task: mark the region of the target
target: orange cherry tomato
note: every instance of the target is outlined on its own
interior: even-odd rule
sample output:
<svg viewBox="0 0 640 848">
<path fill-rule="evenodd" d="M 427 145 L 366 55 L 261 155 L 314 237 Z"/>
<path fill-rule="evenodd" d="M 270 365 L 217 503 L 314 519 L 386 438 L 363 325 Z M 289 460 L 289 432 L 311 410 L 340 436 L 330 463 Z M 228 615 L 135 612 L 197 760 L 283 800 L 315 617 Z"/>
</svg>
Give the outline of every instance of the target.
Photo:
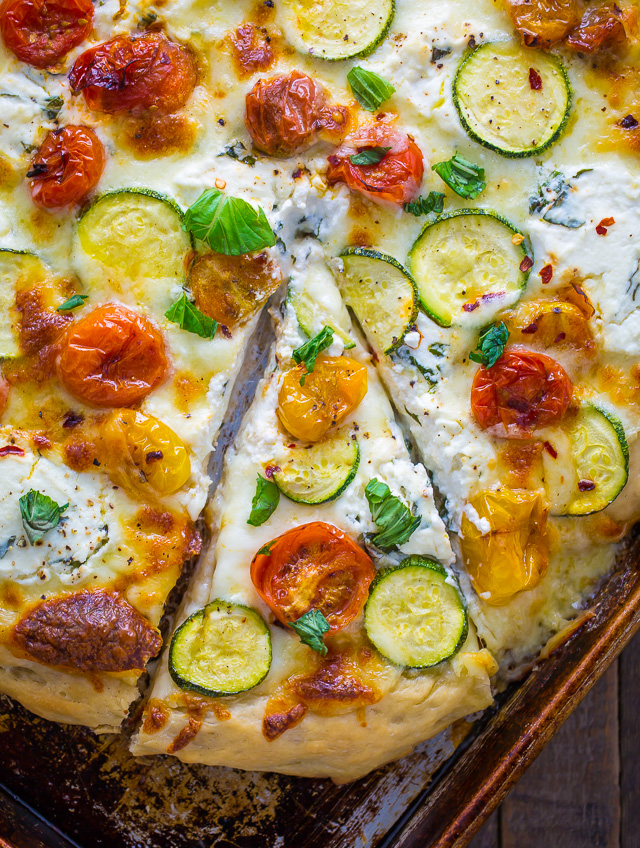
<svg viewBox="0 0 640 848">
<path fill-rule="evenodd" d="M 278 619 L 285 625 L 298 619 L 312 609 L 317 609 L 325 616 L 332 632 L 340 630 L 356 617 L 363 608 L 370 585 L 375 575 L 375 568 L 369 556 L 336 526 L 317 521 L 294 528 L 278 537 L 269 549 L 269 554 L 256 553 L 251 565 L 251 577 L 256 590 Z"/>
<path fill-rule="evenodd" d="M 105 153 L 103 145 L 93 131 L 84 127 L 69 126 L 49 133 L 32 161 L 27 177 L 31 179 L 30 190 L 34 203 L 44 209 L 55 209 L 81 202 L 97 185 L 103 172 L 105 161 Z"/>
<path fill-rule="evenodd" d="M 338 182 L 344 182 L 353 190 L 359 192 L 372 199 L 402 204 L 413 199 L 419 191 L 424 170 L 423 155 L 412 137 L 384 123 L 380 123 L 364 127 L 346 139 L 340 148 L 333 154 L 328 157 L 329 167 L 326 175 L 330 186 Z M 377 165 L 354 165 L 350 157 L 373 147 L 387 147 L 391 148 Z"/>
<path fill-rule="evenodd" d="M 348 110 L 341 106 L 329 106 L 324 88 L 307 75 L 295 70 L 290 75 L 259 80 L 246 97 L 246 107 L 245 124 L 255 146 L 269 155 L 286 157 L 313 143 L 321 129 L 334 134 L 347 130 Z"/>
<path fill-rule="evenodd" d="M 580 21 L 582 5 L 581 0 L 506 0 L 507 9 L 517 30 L 520 34 L 524 44 L 528 46 L 535 46 L 547 49 L 563 39 Z"/>
<path fill-rule="evenodd" d="M 94 9 L 91 0 L 5 0 L 0 7 L 0 32 L 5 46 L 21 60 L 39 69 L 44 69 L 59 62 L 63 56 L 87 37 L 92 28 Z"/>
<path fill-rule="evenodd" d="M 566 45 L 577 52 L 593 53 L 600 49 L 624 43 L 627 37 L 623 21 L 625 13 L 615 4 L 608 4 L 603 6 L 587 9 L 581 19 L 577 27 L 573 29 L 566 40 Z"/>
<path fill-rule="evenodd" d="M 531 438 L 533 429 L 547 426 L 558 422 L 566 413 L 572 397 L 572 382 L 560 364 L 548 356 L 519 348 L 505 349 L 501 358 L 490 368 L 480 367 L 474 378 L 471 394 L 471 406 L 474 417 L 481 427 L 502 438 Z"/>
<path fill-rule="evenodd" d="M 129 113 L 133 115 L 140 115 L 153 108 L 155 116 L 167 115 L 181 108 L 188 100 L 196 84 L 197 77 L 194 59 L 188 49 L 169 40 L 159 33 L 149 33 L 139 36 L 119 35 L 82 53 L 75 62 L 69 75 L 71 87 L 75 94 L 82 92 L 89 109 L 109 114 Z"/>
<path fill-rule="evenodd" d="M 355 360 L 344 356 L 336 357 L 321 356 L 316 359 L 314 371 L 307 375 L 304 363 L 285 372 L 279 392 L 277 414 L 285 429 L 295 437 L 308 442 L 317 442 L 334 426 L 341 422 L 363 399 L 367 390 L 367 371 L 365 366 Z M 299 384 L 304 376 L 304 385 Z"/>
<path fill-rule="evenodd" d="M 129 406 L 142 400 L 165 378 L 167 367 L 164 342 L 161 333 L 149 319 L 123 306 L 116 304 L 107 304 L 97 308 L 71 326 L 61 346 L 58 367 L 60 379 L 69 392 L 88 404 L 97 407 Z"/>
</svg>

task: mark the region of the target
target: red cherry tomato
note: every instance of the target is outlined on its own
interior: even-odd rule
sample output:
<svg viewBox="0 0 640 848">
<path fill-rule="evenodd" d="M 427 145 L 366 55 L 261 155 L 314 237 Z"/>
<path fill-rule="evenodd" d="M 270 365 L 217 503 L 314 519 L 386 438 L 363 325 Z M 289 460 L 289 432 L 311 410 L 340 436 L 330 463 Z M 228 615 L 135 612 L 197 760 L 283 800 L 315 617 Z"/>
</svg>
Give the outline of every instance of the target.
<svg viewBox="0 0 640 848">
<path fill-rule="evenodd" d="M 286 625 L 315 608 L 326 617 L 332 633 L 342 628 L 357 616 L 362 609 L 375 573 L 373 563 L 367 554 L 337 527 L 317 521 L 294 528 L 278 537 L 269 549 L 269 554 L 256 553 L 251 565 L 251 578 L 257 591 L 279 620 Z"/>
<path fill-rule="evenodd" d="M 71 326 L 62 344 L 58 365 L 60 379 L 70 393 L 90 405 L 100 407 L 112 407 L 129 406 L 142 400 L 165 378 L 167 367 L 164 342 L 160 331 L 145 317 L 119 304 L 107 304 L 97 308 Z"/>
<path fill-rule="evenodd" d="M 167 115 L 181 108 L 187 101 L 196 85 L 197 77 L 194 59 L 188 49 L 167 39 L 159 33 L 149 33 L 139 36 L 119 35 L 82 53 L 75 62 L 68 77 L 74 93 L 82 92 L 89 109 L 109 114 L 128 113 L 138 116 L 153 107 L 155 116 Z"/>
<path fill-rule="evenodd" d="M 0 419 L 4 411 L 8 402 L 9 395 L 10 389 L 10 385 L 6 379 L 0 373 Z"/>
<path fill-rule="evenodd" d="M 506 350 L 498 361 L 490 368 L 480 367 L 474 378 L 471 394 L 471 404 L 473 415 L 482 428 L 492 431 L 494 435 L 504 438 L 531 438 L 533 429 L 547 426 L 557 422 L 564 416 L 572 397 L 572 382 L 560 364 L 548 356 L 523 349 L 512 348 Z"/>
<path fill-rule="evenodd" d="M 96 186 L 103 172 L 105 161 L 105 153 L 103 145 L 93 131 L 84 127 L 68 126 L 64 128 L 49 132 L 33 160 L 27 177 L 31 178 L 30 189 L 33 202 L 42 208 L 55 209 L 81 202 Z"/>
<path fill-rule="evenodd" d="M 66 53 L 85 39 L 91 30 L 94 11 L 91 0 L 5 0 L 0 7 L 0 33 L 6 47 L 10 50 L 21 60 L 37 68 L 43 69 L 59 62 Z"/>
<path fill-rule="evenodd" d="M 362 128 L 354 134 L 348 137 L 336 152 L 328 157 L 329 166 L 327 176 L 330 185 L 344 181 L 352 190 L 357 191 L 374 200 L 382 200 L 400 204 L 410 201 L 416 196 L 419 190 L 424 170 L 423 157 L 419 148 L 410 136 L 384 123 L 379 123 Z M 351 160 L 352 156 L 374 147 L 386 147 L 390 148 L 378 164 L 368 165 L 355 165 Z"/>
</svg>

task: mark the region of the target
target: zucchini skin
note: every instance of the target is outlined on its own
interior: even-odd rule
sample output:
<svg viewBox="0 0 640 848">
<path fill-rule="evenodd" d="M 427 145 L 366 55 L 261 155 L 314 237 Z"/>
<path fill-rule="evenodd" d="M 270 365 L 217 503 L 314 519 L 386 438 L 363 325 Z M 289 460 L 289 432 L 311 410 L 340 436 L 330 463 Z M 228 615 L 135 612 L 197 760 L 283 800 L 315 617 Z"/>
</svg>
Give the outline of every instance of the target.
<svg viewBox="0 0 640 848">
<path fill-rule="evenodd" d="M 516 159 L 529 158 L 544 152 L 557 142 L 567 127 L 572 110 L 574 99 L 574 92 L 565 65 L 557 56 L 553 56 L 566 88 L 568 97 L 564 115 L 561 122 L 552 135 L 542 144 L 535 147 L 520 151 L 504 150 L 482 138 L 467 122 L 463 109 L 460 103 L 457 89 L 460 76 L 464 68 L 474 55 L 479 50 L 495 42 L 484 42 L 471 50 L 464 56 L 458 67 L 452 83 L 452 97 L 455 108 L 464 130 L 471 139 L 485 148 L 497 153 L 505 158 Z"/>
<path fill-rule="evenodd" d="M 365 58 L 375 51 L 386 38 L 388 35 L 396 13 L 396 0 L 391 0 L 390 9 L 386 22 L 383 28 L 371 42 L 359 51 L 355 53 L 347 53 L 341 56 L 330 57 L 316 56 L 312 54 L 316 58 L 329 62 L 339 62 L 354 59 Z"/>
<path fill-rule="evenodd" d="M 298 497 L 293 496 L 282 480 L 278 482 L 278 472 L 274 473 L 273 480 L 281 493 L 286 497 L 293 502 L 313 506 L 331 502 L 340 497 L 355 478 L 360 464 L 361 454 L 359 443 L 355 441 L 356 448 L 354 461 L 347 475 L 334 492 L 330 496 L 320 500 Z"/>
</svg>

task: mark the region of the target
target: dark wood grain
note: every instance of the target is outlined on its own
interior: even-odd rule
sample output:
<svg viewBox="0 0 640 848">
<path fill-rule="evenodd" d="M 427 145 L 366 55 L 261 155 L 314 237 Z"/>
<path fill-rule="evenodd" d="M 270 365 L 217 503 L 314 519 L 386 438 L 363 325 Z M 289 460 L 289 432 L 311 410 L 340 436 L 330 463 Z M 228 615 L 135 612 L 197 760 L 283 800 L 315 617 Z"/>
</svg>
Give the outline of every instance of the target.
<svg viewBox="0 0 640 848">
<path fill-rule="evenodd" d="M 640 635 L 637 635 L 622 655 L 619 662 L 620 704 L 619 714 L 620 720 L 620 752 L 621 764 L 620 777 L 622 830 L 621 837 L 621 848 L 640 848 Z"/>
</svg>

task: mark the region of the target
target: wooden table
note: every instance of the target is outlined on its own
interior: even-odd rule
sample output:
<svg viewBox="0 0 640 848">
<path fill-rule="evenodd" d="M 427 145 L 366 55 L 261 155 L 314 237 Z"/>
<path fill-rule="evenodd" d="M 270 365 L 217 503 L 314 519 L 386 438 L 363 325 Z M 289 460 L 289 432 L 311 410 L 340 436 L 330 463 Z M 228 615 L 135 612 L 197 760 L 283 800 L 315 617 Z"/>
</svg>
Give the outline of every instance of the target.
<svg viewBox="0 0 640 848">
<path fill-rule="evenodd" d="M 469 848 L 640 848 L 640 634 L 638 634 L 615 664 L 611 667 L 569 719 L 471 843 Z"/>
</svg>

